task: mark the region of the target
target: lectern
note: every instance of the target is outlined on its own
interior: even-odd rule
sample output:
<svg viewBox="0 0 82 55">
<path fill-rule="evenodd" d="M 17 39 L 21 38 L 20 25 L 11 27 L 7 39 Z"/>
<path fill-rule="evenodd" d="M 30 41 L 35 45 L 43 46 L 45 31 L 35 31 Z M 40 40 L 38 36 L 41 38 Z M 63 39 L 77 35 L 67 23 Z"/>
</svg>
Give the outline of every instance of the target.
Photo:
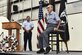
<svg viewBox="0 0 82 55">
<path fill-rule="evenodd" d="M 16 29 L 16 37 L 18 41 L 17 51 L 20 51 L 20 47 L 19 42 L 20 36 L 19 38 L 20 34 L 20 32 L 19 34 L 21 27 L 21 25 L 19 23 L 15 22 L 3 22 L 2 24 L 2 28 L 8 30 L 8 35 L 12 35 L 12 30 L 15 29 Z M 9 46 L 11 46 L 11 42 L 9 40 Z"/>
</svg>

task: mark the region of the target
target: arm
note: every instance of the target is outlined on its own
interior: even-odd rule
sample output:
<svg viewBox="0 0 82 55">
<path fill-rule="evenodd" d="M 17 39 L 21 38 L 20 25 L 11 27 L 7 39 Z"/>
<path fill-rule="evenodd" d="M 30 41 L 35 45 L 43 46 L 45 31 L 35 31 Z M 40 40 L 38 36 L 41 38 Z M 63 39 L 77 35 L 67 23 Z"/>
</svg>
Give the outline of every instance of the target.
<svg viewBox="0 0 82 55">
<path fill-rule="evenodd" d="M 28 32 L 28 30 L 26 30 L 25 25 L 25 20 L 22 25 L 24 31 Z"/>
<path fill-rule="evenodd" d="M 34 27 L 33 27 L 28 31 L 32 31 Z"/>
<path fill-rule="evenodd" d="M 45 16 L 45 21 L 47 25 L 47 18 Z"/>
<path fill-rule="evenodd" d="M 26 30 L 23 26 L 23 30 L 27 32 L 28 34 L 29 30 Z"/>
<path fill-rule="evenodd" d="M 61 23 L 60 19 L 57 23 L 57 27 L 53 29 L 55 30 L 54 31 L 58 30 Z"/>
<path fill-rule="evenodd" d="M 59 27 L 61 23 L 61 21 L 58 21 L 57 29 L 59 29 Z"/>
<path fill-rule="evenodd" d="M 57 23 L 57 27 L 55 28 L 54 29 L 54 30 L 58 30 L 61 23 L 61 20 L 59 16 L 57 16 L 59 15 L 55 13 Z"/>
</svg>

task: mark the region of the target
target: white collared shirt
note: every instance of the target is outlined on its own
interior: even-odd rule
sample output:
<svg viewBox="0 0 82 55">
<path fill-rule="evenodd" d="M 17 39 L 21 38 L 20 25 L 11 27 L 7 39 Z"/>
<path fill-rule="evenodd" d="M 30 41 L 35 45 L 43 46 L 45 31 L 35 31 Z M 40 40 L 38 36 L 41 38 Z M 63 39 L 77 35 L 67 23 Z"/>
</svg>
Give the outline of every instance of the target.
<svg viewBox="0 0 82 55">
<path fill-rule="evenodd" d="M 31 21 L 27 22 L 29 21 L 24 21 L 22 27 L 26 29 L 27 30 L 29 30 L 34 27 L 34 25 Z"/>
<path fill-rule="evenodd" d="M 53 11 L 49 14 L 48 12 L 47 17 L 47 23 L 56 24 L 58 23 L 56 22 L 60 20 L 60 19 L 58 15 L 59 14 L 55 14 L 57 13 Z"/>
</svg>

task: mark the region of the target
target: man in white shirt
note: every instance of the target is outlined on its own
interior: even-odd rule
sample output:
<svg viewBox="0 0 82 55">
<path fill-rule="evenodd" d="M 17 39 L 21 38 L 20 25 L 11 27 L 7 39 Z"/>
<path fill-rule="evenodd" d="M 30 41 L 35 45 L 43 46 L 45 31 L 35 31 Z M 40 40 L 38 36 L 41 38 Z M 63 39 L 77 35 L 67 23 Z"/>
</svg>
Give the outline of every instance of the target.
<svg viewBox="0 0 82 55">
<path fill-rule="evenodd" d="M 32 36 L 32 31 L 34 27 L 34 25 L 30 20 L 30 16 L 27 16 L 26 19 L 27 20 L 23 22 L 24 35 L 24 51 L 26 51 L 27 41 L 28 39 L 28 46 L 30 51 L 32 51 L 32 46 L 31 42 Z"/>
</svg>

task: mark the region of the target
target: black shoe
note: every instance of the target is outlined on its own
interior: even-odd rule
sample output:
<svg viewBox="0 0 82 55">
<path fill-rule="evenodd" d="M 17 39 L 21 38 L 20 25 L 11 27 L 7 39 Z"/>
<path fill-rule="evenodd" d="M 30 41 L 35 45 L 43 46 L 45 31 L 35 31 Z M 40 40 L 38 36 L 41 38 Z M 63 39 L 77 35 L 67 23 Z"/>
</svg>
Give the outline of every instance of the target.
<svg viewBox="0 0 82 55">
<path fill-rule="evenodd" d="M 26 51 L 25 49 L 24 51 Z"/>
<path fill-rule="evenodd" d="M 31 51 L 33 50 L 28 50 Z"/>
<path fill-rule="evenodd" d="M 37 54 L 40 54 L 45 52 L 45 50 L 43 49 L 39 49 L 41 50 L 37 51 Z"/>
<path fill-rule="evenodd" d="M 51 48 L 49 47 L 47 47 L 45 52 L 44 53 L 44 54 L 48 54 L 50 52 Z"/>
</svg>

